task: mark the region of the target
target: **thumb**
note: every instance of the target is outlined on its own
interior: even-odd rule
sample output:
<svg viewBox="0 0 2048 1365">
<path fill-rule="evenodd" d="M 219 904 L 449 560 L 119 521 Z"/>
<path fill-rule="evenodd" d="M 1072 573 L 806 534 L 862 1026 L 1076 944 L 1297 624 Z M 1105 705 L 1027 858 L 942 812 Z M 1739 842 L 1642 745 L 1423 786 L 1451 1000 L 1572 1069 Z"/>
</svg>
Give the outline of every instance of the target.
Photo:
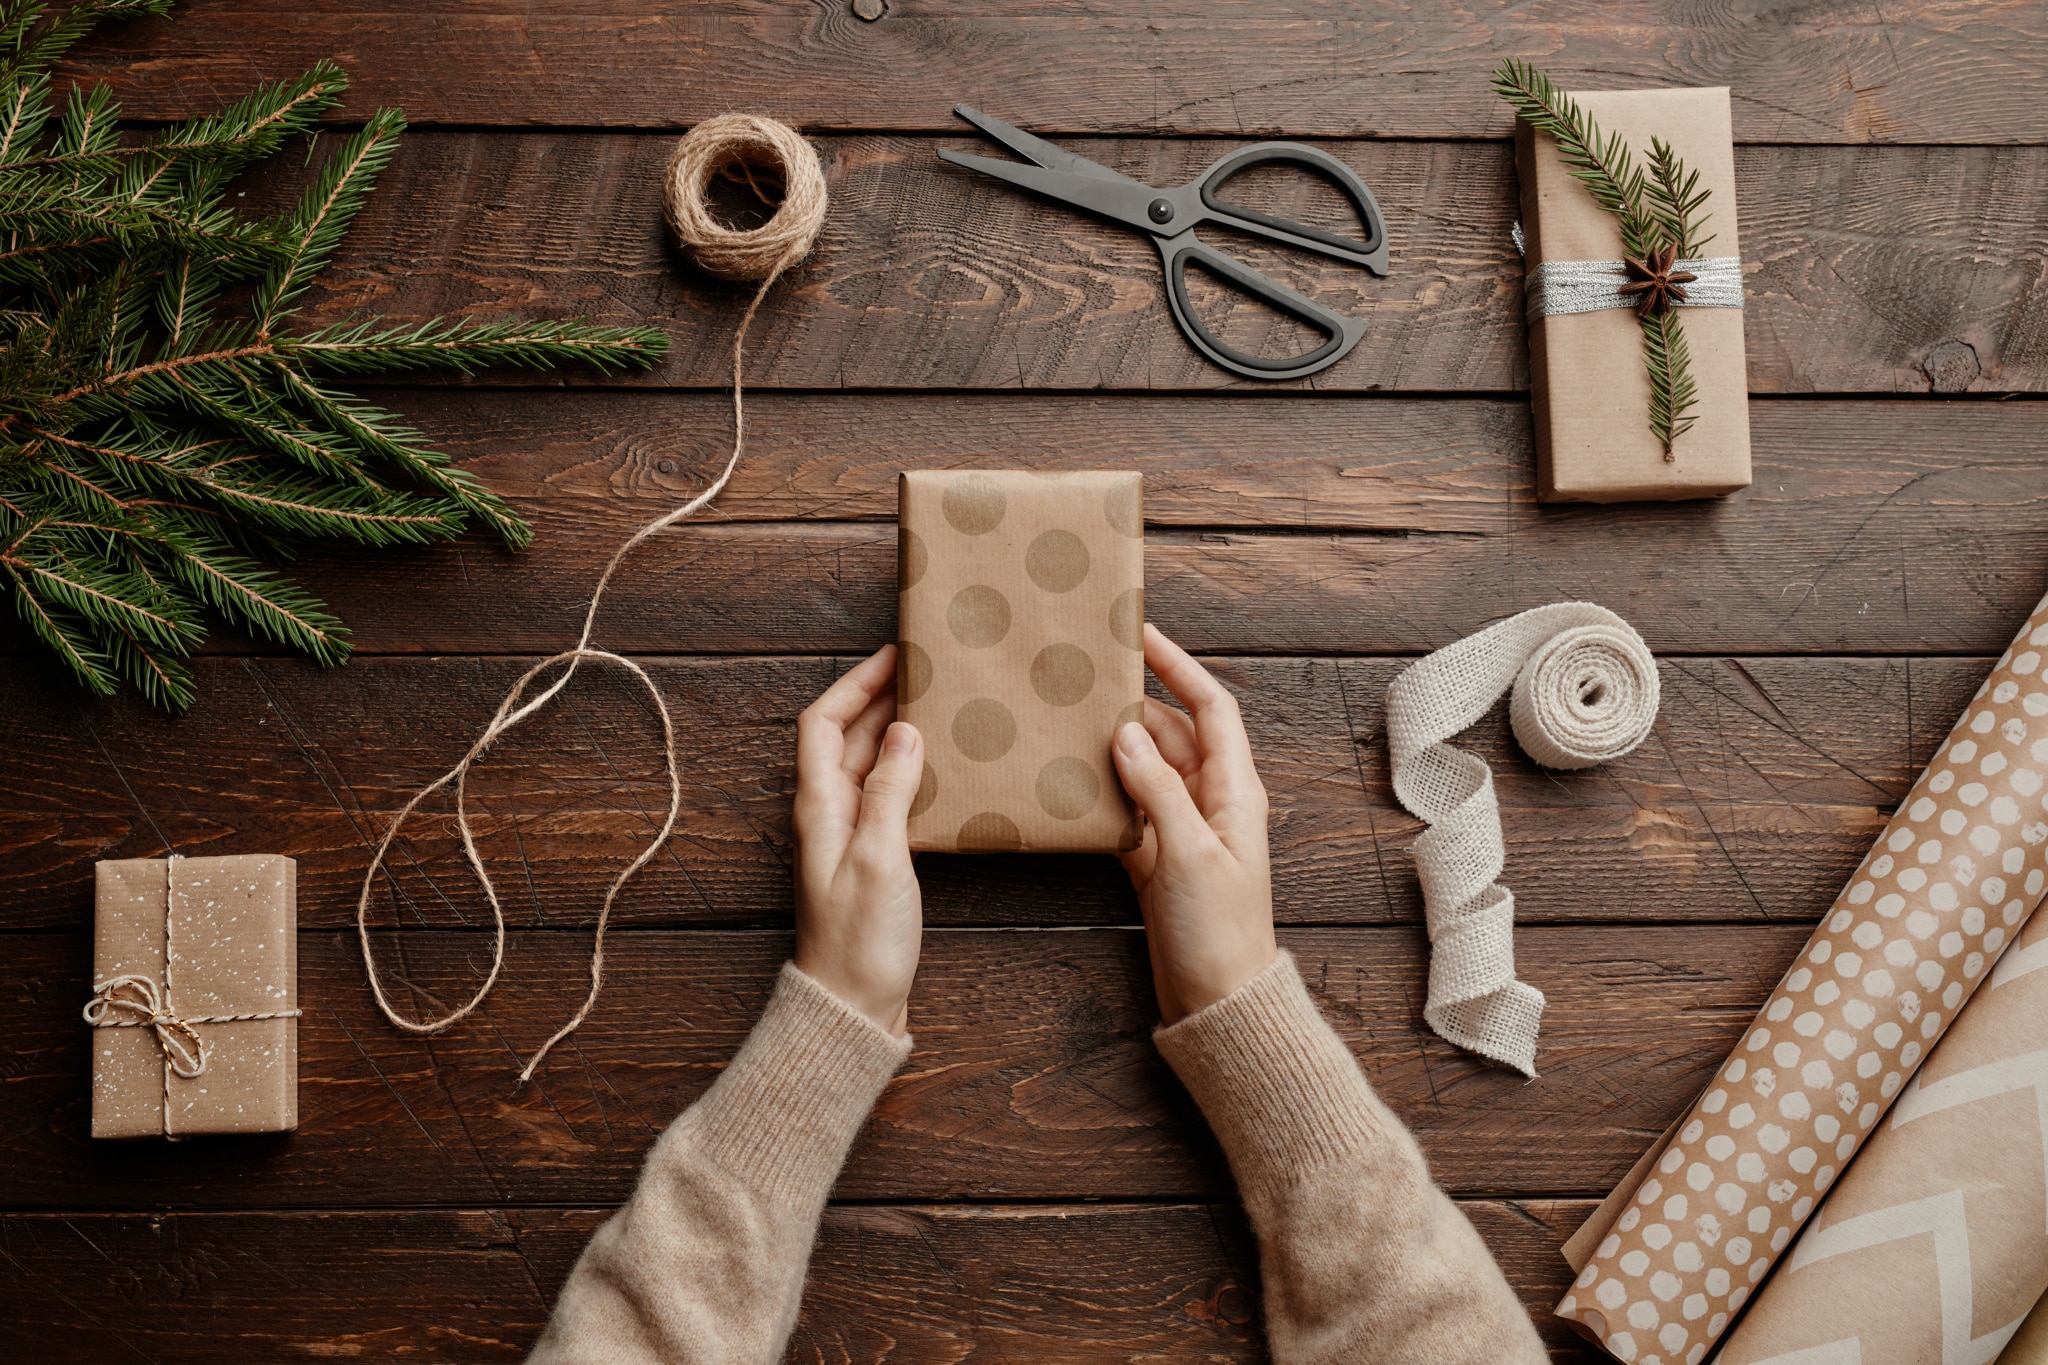
<svg viewBox="0 0 2048 1365">
<path fill-rule="evenodd" d="M 1147 730 L 1135 721 L 1121 725 L 1112 748 L 1113 760 L 1125 789 L 1155 827 L 1161 852 L 1212 833 L 1196 806 L 1180 774 L 1165 761 Z"/>
<path fill-rule="evenodd" d="M 907 843 L 907 816 L 921 785 L 923 773 L 923 740 L 915 725 L 896 720 L 886 731 L 877 760 L 864 782 L 857 822 L 857 834 L 870 837 L 884 837 L 895 843 Z"/>
</svg>

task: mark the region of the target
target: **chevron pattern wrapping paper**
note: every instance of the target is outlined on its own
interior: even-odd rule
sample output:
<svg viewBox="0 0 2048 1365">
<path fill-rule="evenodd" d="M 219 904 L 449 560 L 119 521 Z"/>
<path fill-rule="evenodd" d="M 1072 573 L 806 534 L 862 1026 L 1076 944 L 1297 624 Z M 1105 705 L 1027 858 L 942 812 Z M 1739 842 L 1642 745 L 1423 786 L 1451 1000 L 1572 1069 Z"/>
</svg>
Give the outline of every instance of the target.
<svg viewBox="0 0 2048 1365">
<path fill-rule="evenodd" d="M 2048 881 L 2048 677 L 2048 600 L 2042 601 L 1996 665 L 1813 935 L 1581 1270 L 1556 1313 L 1630 1365 L 1700 1365 L 1989 970 L 2038 905 Z M 1838 1365 L 1834 1357 L 1814 1357 L 1797 1365 Z"/>
<path fill-rule="evenodd" d="M 1727 1365 L 1988 1365 L 2000 1355 L 2048 1284 L 2048 915 L 2035 916 L 1896 1102 L 1735 1330 L 1719 1359 Z"/>
</svg>

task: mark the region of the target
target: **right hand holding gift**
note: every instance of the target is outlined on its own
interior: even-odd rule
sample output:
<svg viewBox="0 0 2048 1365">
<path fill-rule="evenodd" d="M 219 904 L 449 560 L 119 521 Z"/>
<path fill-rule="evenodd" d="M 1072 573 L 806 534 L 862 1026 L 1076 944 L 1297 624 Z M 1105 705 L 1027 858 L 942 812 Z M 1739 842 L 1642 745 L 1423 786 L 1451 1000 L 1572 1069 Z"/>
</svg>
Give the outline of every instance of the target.
<svg viewBox="0 0 2048 1365">
<path fill-rule="evenodd" d="M 1267 839 L 1268 806 L 1234 696 L 1184 651 L 1148 623 L 1144 632 L 1144 659 L 1155 676 L 1188 708 L 1186 714 L 1147 698 L 1143 724 L 1123 724 L 1113 742 L 1113 757 L 1123 785 L 1149 821 L 1140 847 L 1122 855 L 1143 912 L 1162 1019 L 1169 1025 L 1231 994 L 1276 958 Z"/>
</svg>

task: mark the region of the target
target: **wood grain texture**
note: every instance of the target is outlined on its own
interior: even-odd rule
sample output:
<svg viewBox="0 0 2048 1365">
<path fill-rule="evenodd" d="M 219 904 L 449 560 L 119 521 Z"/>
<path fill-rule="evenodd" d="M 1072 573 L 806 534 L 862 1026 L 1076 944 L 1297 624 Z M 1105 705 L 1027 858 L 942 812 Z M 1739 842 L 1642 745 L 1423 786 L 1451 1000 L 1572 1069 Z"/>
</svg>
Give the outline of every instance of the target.
<svg viewBox="0 0 2048 1365">
<path fill-rule="evenodd" d="M 2043 592 L 2040 547 L 2048 530 L 2048 439 L 2031 404 L 1756 402 L 1756 484 L 1721 502 L 1603 507 L 1536 504 L 1525 406 L 1516 403 L 1164 397 L 949 396 L 936 398 L 757 396 L 758 426 L 736 491 L 703 523 L 681 526 L 645 548 L 610 590 L 600 636 L 612 648 L 641 653 L 872 650 L 894 636 L 897 599 L 893 484 L 900 468 L 982 461 L 1006 467 L 1137 467 L 1148 474 L 1147 612 L 1171 636 L 1205 653 L 1427 652 L 1515 611 L 1565 598 L 1593 598 L 1628 615 L 1659 653 L 1997 653 Z M 554 652 L 576 636 L 591 583 L 615 546 L 645 521 L 686 498 L 723 463 L 725 420 L 711 395 L 491 393 L 395 394 L 517 505 L 538 529 L 535 546 L 517 556 L 474 540 L 420 550 L 307 557 L 303 576 L 350 623 L 364 652 Z"/>
<path fill-rule="evenodd" d="M 1586 6 L 1568 1 L 1352 4 L 1099 0 L 1049 10 L 935 0 L 888 0 L 880 22 L 861 23 L 846 0 L 641 4 L 604 0 L 533 8 L 513 2 L 333 3 L 286 13 L 260 0 L 210 0 L 93 41 L 74 69 L 114 81 L 133 118 L 210 113 L 227 94 L 333 56 L 357 76 L 351 109 L 398 103 L 419 122 L 680 127 L 729 108 L 765 112 L 810 128 L 947 128 L 951 103 L 964 99 L 1023 126 L 1102 132 L 1433 137 L 1503 136 L 1509 122 L 1486 82 L 1504 56 L 1530 57 L 1569 89 L 1731 85 L 1737 138 L 1759 142 L 2020 142 L 2048 140 L 2040 93 L 2048 46 L 2038 7 L 2012 0 L 1871 8 L 1838 0 L 1793 8 L 1751 3 L 1706 7 L 1654 0 Z"/>
<path fill-rule="evenodd" d="M 895 521 L 898 473 L 907 468 L 1078 470 L 1129 469 L 1144 474 L 1144 515 L 1150 527 L 1504 534 L 1532 531 L 1572 510 L 1535 505 L 1530 409 L 1522 399 L 1314 398 L 1302 394 L 1104 395 L 974 392 L 922 395 L 764 391 L 747 395 L 747 455 L 716 503 L 714 521 Z M 710 392 L 365 389 L 365 398 L 400 413 L 529 516 L 553 520 L 545 539 L 636 525 L 688 500 L 722 469 L 731 445 L 730 397 Z M 2002 504 L 2024 517 L 2048 465 L 2040 411 L 2025 403 L 1929 403 L 1916 400 L 1753 399 L 1749 407 L 1758 486 L 1725 500 L 1666 510 L 1641 505 L 1577 510 L 1605 523 L 1671 511 L 1710 521 L 1714 507 L 1744 505 L 1743 520 L 1767 519 L 1764 541 L 1840 506 L 1860 519 L 1915 497 L 1911 486 L 1943 474 L 1945 487 L 1925 510 L 1952 505 L 1960 517 Z M 1975 481 L 1975 498 L 1956 496 Z"/>
<path fill-rule="evenodd" d="M 783 933 L 628 931 L 609 940 L 605 997 L 530 1087 L 515 1089 L 519 1051 L 534 1048 L 581 1000 L 590 945 L 582 934 L 515 933 L 504 977 L 472 1023 L 429 1040 L 398 1032 L 375 1011 L 353 934 L 300 934 L 300 1129 L 294 1134 L 176 1144 L 91 1142 L 87 1135 L 89 1033 L 77 1013 L 88 992 L 89 935 L 9 935 L 10 970 L 0 1014 L 0 1207 L 59 1209 L 358 1207 L 393 1205 L 617 1202 L 627 1195 L 654 1134 L 704 1089 L 753 1025 L 790 940 Z M 1429 1034 L 1419 1019 L 1427 968 L 1419 929 L 1284 929 L 1311 989 L 1386 1101 L 1414 1128 L 1441 1183 L 1458 1195 L 1601 1196 L 1696 1095 L 1811 931 L 1799 925 L 1521 927 L 1517 970 L 1548 995 L 1537 1083 L 1483 1064 Z M 1222 1154 L 1149 1041 L 1156 1019 L 1143 937 L 1134 930 L 931 932 L 910 1007 L 918 1048 L 879 1103 L 838 1183 L 840 1198 L 870 1200 L 1223 1198 L 1229 1187 Z M 490 965 L 486 934 L 432 931 L 380 936 L 379 954 L 416 1012 L 463 999 Z"/>
<path fill-rule="evenodd" d="M 11 1215 L 0 1219 L 0 1307 L 15 1347 L 47 1365 L 138 1357 L 170 1365 L 215 1365 L 228 1339 L 243 1359 L 361 1358 L 459 1362 L 518 1361 L 534 1340 L 583 1243 L 610 1212 L 603 1208 L 459 1208 L 408 1212 Z M 1080 1362 L 1155 1359 L 1256 1362 L 1266 1359 L 1256 1300 L 1258 1280 L 1254 1243 L 1235 1205 L 1062 1205 L 1029 1207 L 837 1206 L 827 1210 L 787 1360 L 793 1365 L 947 1365 L 970 1359 Z M 1557 1248 L 1593 1206 L 1578 1200 L 1465 1201 L 1464 1205 L 1561 1361 L 1594 1361 L 1548 1313 L 1570 1278 Z"/>
<path fill-rule="evenodd" d="M 1500 705 L 1462 741 L 1494 767 L 1509 851 L 1508 876 L 1522 921 L 1801 921 L 1821 914 L 1989 667 L 1985 659 L 1704 658 L 1665 660 L 1661 721 L 1638 752 L 1585 774 L 1544 774 L 1519 753 Z M 296 661 L 208 659 L 193 714 L 174 722 L 132 700 L 85 703 L 14 662 L 0 664 L 0 690 L 15 700 L 0 720 L 11 797 L 0 814 L 0 929 L 89 927 L 95 859 L 271 850 L 298 859 L 301 926 L 349 926 L 373 845 L 400 806 L 462 753 L 527 660 L 382 658 L 326 673 Z M 1402 659 L 1213 659 L 1240 699 L 1271 799 L 1276 905 L 1283 923 L 1421 922 L 1409 848 L 1420 826 L 1394 802 L 1386 773 L 1383 696 Z M 788 922 L 794 717 L 849 661 L 815 658 L 649 661 L 681 724 L 686 807 L 666 851 L 622 895 L 614 914 L 623 925 L 784 927 Z M 667 798 L 655 725 L 637 690 L 616 673 L 591 675 L 477 769 L 473 821 L 513 922 L 523 928 L 587 926 L 611 878 L 652 836 Z M 920 860 L 928 922 L 941 925 L 1134 924 L 1138 915 L 1120 866 L 1109 857 L 933 857 Z M 433 802 L 410 824 L 376 900 L 381 923 L 449 928 L 489 924 L 489 909 L 466 867 L 445 801 Z"/>
<path fill-rule="evenodd" d="M 972 139 L 837 136 L 818 139 L 834 204 L 811 260 L 772 293 L 752 331 L 747 381 L 756 387 L 1202 390 L 1257 387 L 1201 360 L 1171 322 L 1155 250 L 1145 239 L 936 160 L 941 145 L 988 152 Z M 1744 147 L 1737 155 L 1750 388 L 1756 392 L 1918 393 L 1943 391 L 2044 391 L 2048 378 L 2048 148 Z M 665 240 L 659 209 L 660 176 L 673 140 L 644 134 L 421 132 L 409 136 L 309 304 L 312 323 L 374 311 L 409 320 L 440 313 L 571 315 L 668 327 L 678 345 L 655 373 L 615 382 L 722 387 L 729 381 L 729 345 L 746 293 L 685 267 Z M 1230 241 L 1245 260 L 1333 307 L 1369 317 L 1367 337 L 1338 365 L 1287 388 L 1325 391 L 1504 391 L 1527 387 L 1520 263 L 1509 235 L 1518 212 L 1512 154 L 1504 142 L 1331 142 L 1372 188 L 1387 217 L 1393 258 L 1389 278 Z M 1075 149 L 1146 183 L 1179 183 L 1237 144 L 1208 140 L 1096 139 Z M 1241 348 L 1280 355 L 1305 349 L 1259 307 L 1222 293 L 1201 309 L 1219 335 Z M 1326 193 L 1303 177 L 1231 190 L 1254 207 L 1318 222 Z M 282 180 L 250 193 L 253 207 L 288 188 Z"/>
</svg>

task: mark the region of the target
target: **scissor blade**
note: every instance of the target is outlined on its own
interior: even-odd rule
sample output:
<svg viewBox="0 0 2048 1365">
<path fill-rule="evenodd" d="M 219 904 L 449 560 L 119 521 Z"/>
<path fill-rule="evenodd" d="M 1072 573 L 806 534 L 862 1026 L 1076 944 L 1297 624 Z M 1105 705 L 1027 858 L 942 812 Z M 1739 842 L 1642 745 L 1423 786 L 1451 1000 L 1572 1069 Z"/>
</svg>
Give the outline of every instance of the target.
<svg viewBox="0 0 2048 1365">
<path fill-rule="evenodd" d="M 1088 175 L 942 150 L 938 154 L 942 160 L 968 168 L 1141 230 L 1152 230 L 1147 217 L 1147 205 L 1158 196 L 1158 191 L 1128 179 L 1106 180 Z"/>
<path fill-rule="evenodd" d="M 1068 151 L 963 104 L 956 104 L 954 112 L 1018 154 L 1048 169 L 1117 182 L 1133 184 L 1139 183 L 1098 163 Z"/>
</svg>

